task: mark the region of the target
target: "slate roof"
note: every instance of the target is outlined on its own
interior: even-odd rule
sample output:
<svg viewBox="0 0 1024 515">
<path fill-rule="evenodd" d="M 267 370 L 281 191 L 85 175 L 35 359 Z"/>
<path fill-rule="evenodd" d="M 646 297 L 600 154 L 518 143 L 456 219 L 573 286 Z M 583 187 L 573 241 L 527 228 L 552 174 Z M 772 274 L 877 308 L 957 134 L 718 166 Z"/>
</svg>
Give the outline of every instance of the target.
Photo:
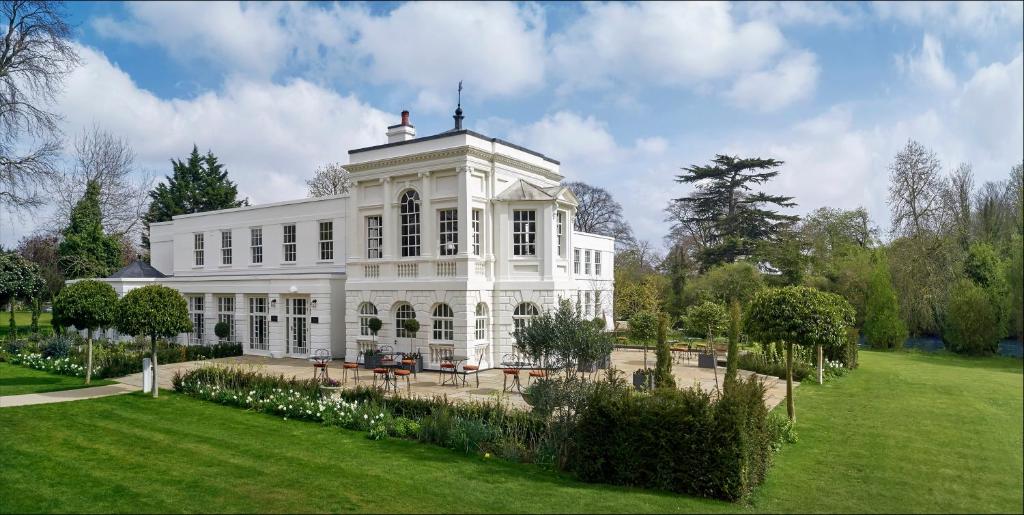
<svg viewBox="0 0 1024 515">
<path fill-rule="evenodd" d="M 130 278 L 165 278 L 167 276 L 147 263 L 140 260 L 136 260 L 113 274 L 108 278 L 121 278 L 125 279 Z"/>
</svg>

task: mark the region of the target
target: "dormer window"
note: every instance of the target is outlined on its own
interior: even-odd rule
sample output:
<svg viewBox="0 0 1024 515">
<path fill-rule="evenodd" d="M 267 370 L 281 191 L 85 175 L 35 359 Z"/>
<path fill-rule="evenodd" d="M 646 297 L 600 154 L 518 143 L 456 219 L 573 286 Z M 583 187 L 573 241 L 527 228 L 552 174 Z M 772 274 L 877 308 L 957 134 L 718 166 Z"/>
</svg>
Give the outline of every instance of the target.
<svg viewBox="0 0 1024 515">
<path fill-rule="evenodd" d="M 408 190 L 401 196 L 400 203 L 400 211 L 401 257 L 415 257 L 420 256 L 420 199 L 418 193 L 413 190 Z"/>
</svg>

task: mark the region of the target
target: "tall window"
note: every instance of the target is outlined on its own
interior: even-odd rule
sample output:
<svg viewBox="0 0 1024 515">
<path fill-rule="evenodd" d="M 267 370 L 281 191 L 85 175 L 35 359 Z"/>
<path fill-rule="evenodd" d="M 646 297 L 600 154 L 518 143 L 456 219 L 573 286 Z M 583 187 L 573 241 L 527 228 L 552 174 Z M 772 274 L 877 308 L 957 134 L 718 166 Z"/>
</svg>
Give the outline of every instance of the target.
<svg viewBox="0 0 1024 515">
<path fill-rule="evenodd" d="M 262 227 L 250 228 L 250 236 L 251 260 L 253 264 L 258 264 L 263 262 L 263 248 Z"/>
<path fill-rule="evenodd" d="M 377 316 L 377 309 L 373 303 L 365 302 L 360 305 L 359 313 L 360 331 L 360 336 L 373 336 L 369 326 L 369 321 Z"/>
<path fill-rule="evenodd" d="M 226 338 L 226 341 L 235 342 L 235 325 L 234 321 L 235 303 L 235 298 L 232 296 L 220 296 L 217 298 L 218 310 L 218 323 L 222 322 L 227 324 L 229 328 L 229 334 Z"/>
<path fill-rule="evenodd" d="M 536 305 L 529 303 L 520 303 L 515 309 L 513 313 L 513 319 L 514 327 L 516 330 L 529 326 L 532 322 L 533 318 L 539 315 L 539 311 Z"/>
<path fill-rule="evenodd" d="M 578 290 L 577 291 L 576 308 L 577 310 L 581 311 L 583 310 L 582 297 L 582 292 Z"/>
<path fill-rule="evenodd" d="M 194 266 L 201 267 L 199 266 L 204 266 L 204 233 L 195 233 L 194 236 Z"/>
<path fill-rule="evenodd" d="M 584 250 L 584 275 L 591 275 L 591 257 L 592 255 L 590 250 Z"/>
<path fill-rule="evenodd" d="M 482 210 L 474 209 L 472 212 L 472 246 L 473 254 L 477 256 L 481 256 L 481 249 L 480 245 L 481 235 L 481 228 Z"/>
<path fill-rule="evenodd" d="M 382 258 L 383 233 L 382 228 L 382 216 L 366 216 L 367 254 L 367 259 L 378 259 Z"/>
<path fill-rule="evenodd" d="M 591 313 L 591 308 L 592 306 L 591 301 L 592 295 L 590 291 L 584 293 L 583 311 L 585 315 L 589 316 Z"/>
<path fill-rule="evenodd" d="M 321 221 L 319 224 L 319 248 L 320 260 L 328 261 L 334 259 L 333 222 L 331 221 Z"/>
<path fill-rule="evenodd" d="M 221 231 L 221 249 L 222 265 L 231 265 L 233 257 L 232 254 L 232 235 L 231 231 Z"/>
<path fill-rule="evenodd" d="M 407 320 L 416 318 L 414 309 L 407 302 L 399 305 L 395 312 L 395 317 L 396 337 L 404 338 L 412 336 L 407 333 L 404 327 L 404 322 Z"/>
<path fill-rule="evenodd" d="M 594 315 L 599 317 L 602 313 L 601 296 L 601 291 L 597 289 L 594 293 Z"/>
<path fill-rule="evenodd" d="M 581 250 L 577 248 L 578 249 L 574 249 L 574 259 L 573 266 L 575 275 L 580 273 Z"/>
<path fill-rule="evenodd" d="M 259 350 L 268 350 L 267 297 L 249 297 L 249 341 L 250 349 Z"/>
<path fill-rule="evenodd" d="M 420 255 L 420 199 L 418 193 L 413 190 L 408 190 L 402 196 L 400 200 L 401 253 L 402 257 L 414 257 Z"/>
<path fill-rule="evenodd" d="M 516 256 L 532 256 L 536 255 L 536 211 L 532 210 L 513 210 L 513 254 Z"/>
<path fill-rule="evenodd" d="M 204 296 L 189 296 L 189 303 L 190 318 L 193 326 L 189 339 L 190 345 L 198 345 L 203 343 L 204 339 L 204 321 L 203 317 L 204 305 Z"/>
<path fill-rule="evenodd" d="M 458 254 L 458 222 L 456 209 L 444 209 L 438 211 L 439 215 L 439 255 L 446 256 Z"/>
<path fill-rule="evenodd" d="M 296 259 L 296 226 L 293 224 L 283 225 L 283 254 L 285 262 L 294 262 Z"/>
<path fill-rule="evenodd" d="M 486 304 L 481 302 L 476 305 L 475 312 L 475 340 L 487 340 L 488 313 Z"/>
<path fill-rule="evenodd" d="M 559 210 L 556 215 L 556 226 L 557 248 L 557 252 L 558 256 L 564 258 L 565 256 L 565 222 L 566 212 Z"/>
<path fill-rule="evenodd" d="M 433 331 L 432 338 L 435 340 L 450 341 L 454 341 L 454 313 L 450 306 L 446 304 L 439 304 L 434 308 L 433 315 Z"/>
<path fill-rule="evenodd" d="M 600 276 L 602 271 L 601 261 L 602 251 L 594 251 L 594 274 Z"/>
</svg>

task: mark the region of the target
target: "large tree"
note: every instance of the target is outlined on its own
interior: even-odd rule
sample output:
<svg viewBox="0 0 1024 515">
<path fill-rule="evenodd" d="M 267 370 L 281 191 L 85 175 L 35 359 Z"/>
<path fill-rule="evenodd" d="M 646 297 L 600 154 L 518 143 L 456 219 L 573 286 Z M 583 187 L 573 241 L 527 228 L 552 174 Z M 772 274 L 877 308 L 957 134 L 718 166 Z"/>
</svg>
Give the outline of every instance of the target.
<svg viewBox="0 0 1024 515">
<path fill-rule="evenodd" d="M 113 324 L 115 307 L 118 299 L 116 293 L 111 285 L 103 282 L 92 280 L 83 280 L 71 284 L 62 290 L 55 300 L 53 305 L 54 317 L 64 324 L 71 325 L 78 329 L 87 331 L 87 362 L 85 383 L 90 384 L 93 366 L 93 335 L 96 330 L 109 327 Z"/>
<path fill-rule="evenodd" d="M 53 189 L 56 205 L 53 222 L 56 227 L 64 228 L 68 225 L 71 212 L 78 200 L 82 197 L 89 182 L 95 182 L 99 185 L 101 221 L 107 234 L 122 234 L 137 244 L 142 229 L 142 217 L 146 212 L 149 201 L 148 193 L 152 182 L 150 177 L 140 172 L 135 163 L 135 154 L 127 139 L 118 137 L 95 125 L 84 130 L 75 141 L 76 154 L 73 166 L 55 180 Z"/>
<path fill-rule="evenodd" d="M 943 180 L 940 174 L 941 164 L 933 152 L 914 140 L 910 140 L 904 148 L 898 152 L 890 166 L 889 202 L 891 213 L 891 231 L 894 236 L 916 236 L 937 230 L 941 217 Z"/>
<path fill-rule="evenodd" d="M 45 298 L 52 299 L 63 288 L 65 279 L 59 261 L 59 234 L 44 232 L 37 232 L 29 236 L 23 237 L 16 248 L 16 252 L 24 258 L 38 266 L 46 285 Z"/>
<path fill-rule="evenodd" d="M 694 189 L 688 196 L 673 200 L 687 206 L 687 211 L 677 220 L 679 224 L 710 227 L 711 245 L 702 252 L 702 264 L 705 269 L 716 264 L 733 262 L 740 258 L 754 255 L 761 243 L 777 241 L 779 235 L 800 218 L 783 214 L 773 209 L 793 207 L 792 197 L 770 194 L 753 189 L 769 181 L 780 173 L 777 169 L 784 162 L 773 159 L 751 158 L 717 155 L 710 165 L 694 165 L 683 169 L 684 173 L 677 176 L 676 182 L 694 185 Z"/>
<path fill-rule="evenodd" d="M 312 178 L 306 181 L 310 197 L 323 197 L 343 194 L 348 192 L 351 184 L 350 173 L 339 163 L 331 163 L 317 168 Z"/>
<path fill-rule="evenodd" d="M 105 234 L 101 223 L 100 188 L 98 182 L 90 181 L 86 188 L 85 193 L 72 210 L 69 224 L 63 234 L 63 239 L 59 246 L 59 262 L 64 275 L 68 279 L 105 277 L 117 270 L 122 264 L 119 238 Z"/>
<path fill-rule="evenodd" d="M 14 315 L 15 300 L 31 300 L 38 297 L 45 288 L 45 284 L 37 266 L 14 253 L 0 250 L 0 308 L 6 304 L 9 308 L 9 338 L 13 341 L 17 336 L 16 325 Z"/>
<path fill-rule="evenodd" d="M 972 199 L 974 188 L 973 170 L 968 163 L 961 163 L 956 169 L 951 172 L 944 185 L 942 193 L 942 202 L 945 219 L 945 224 L 961 246 L 965 250 L 969 247 L 971 239 L 972 213 Z"/>
<path fill-rule="evenodd" d="M 0 2 L 0 22 L 3 26 L 0 42 L 0 209 L 19 211 L 43 205 L 47 200 L 39 191 L 56 173 L 55 164 L 60 148 L 59 116 L 48 110 L 62 90 L 64 79 L 80 62 L 71 39 L 72 34 L 61 3 L 44 1 L 6 1 Z"/>
<path fill-rule="evenodd" d="M 172 175 L 165 177 L 167 183 L 159 183 L 149 194 L 151 201 L 149 208 L 143 219 L 145 230 L 142 243 L 147 249 L 149 245 L 148 233 L 150 224 L 171 220 L 172 216 L 238 207 L 248 204 L 247 199 L 237 200 L 237 185 L 227 178 L 227 170 L 210 151 L 205 156 L 198 153 L 198 148 L 194 146 L 189 158 L 184 161 L 172 159 Z"/>
<path fill-rule="evenodd" d="M 573 192 L 579 203 L 573 223 L 575 231 L 597 234 L 616 238 L 617 245 L 621 247 L 630 245 L 633 241 L 632 231 L 628 223 L 623 217 L 621 205 L 605 189 L 577 181 L 569 181 L 562 184 Z"/>
</svg>

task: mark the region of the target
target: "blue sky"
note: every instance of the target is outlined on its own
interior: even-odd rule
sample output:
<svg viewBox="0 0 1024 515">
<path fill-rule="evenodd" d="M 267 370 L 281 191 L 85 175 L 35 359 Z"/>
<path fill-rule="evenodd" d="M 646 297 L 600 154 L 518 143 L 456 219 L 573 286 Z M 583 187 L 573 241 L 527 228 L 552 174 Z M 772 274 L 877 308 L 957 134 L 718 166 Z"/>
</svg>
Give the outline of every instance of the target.
<svg viewBox="0 0 1024 515">
<path fill-rule="evenodd" d="M 716 152 L 771 157 L 787 161 L 772 190 L 796 196 L 799 214 L 821 206 L 868 208 L 876 224 L 887 228 L 887 164 L 909 137 L 935 149 L 947 170 L 962 162 L 972 163 L 978 182 L 1003 179 L 1024 154 L 1024 84 L 1022 3 L 706 3 L 584 4 L 568 3 L 284 3 L 74 3 L 68 4 L 84 64 L 70 77 L 55 110 L 64 116 L 67 145 L 85 126 L 97 124 L 130 141 L 138 155 L 139 174 L 161 177 L 169 172 L 169 159 L 184 156 L 194 143 L 219 155 L 245 196 L 258 203 L 303 197 L 303 182 L 320 163 L 347 162 L 347 149 L 384 142 L 384 129 L 408 108 L 420 136 L 450 129 L 457 81 L 465 80 L 464 106 L 470 128 L 539 150 L 561 161 L 563 175 L 610 189 L 622 205 L 637 235 L 658 245 L 667 230 L 661 209 L 687 190 L 671 180 L 681 166 L 708 161 Z M 21 220 L 2 214 L 0 244 L 12 245 L 45 217 Z"/>
</svg>

